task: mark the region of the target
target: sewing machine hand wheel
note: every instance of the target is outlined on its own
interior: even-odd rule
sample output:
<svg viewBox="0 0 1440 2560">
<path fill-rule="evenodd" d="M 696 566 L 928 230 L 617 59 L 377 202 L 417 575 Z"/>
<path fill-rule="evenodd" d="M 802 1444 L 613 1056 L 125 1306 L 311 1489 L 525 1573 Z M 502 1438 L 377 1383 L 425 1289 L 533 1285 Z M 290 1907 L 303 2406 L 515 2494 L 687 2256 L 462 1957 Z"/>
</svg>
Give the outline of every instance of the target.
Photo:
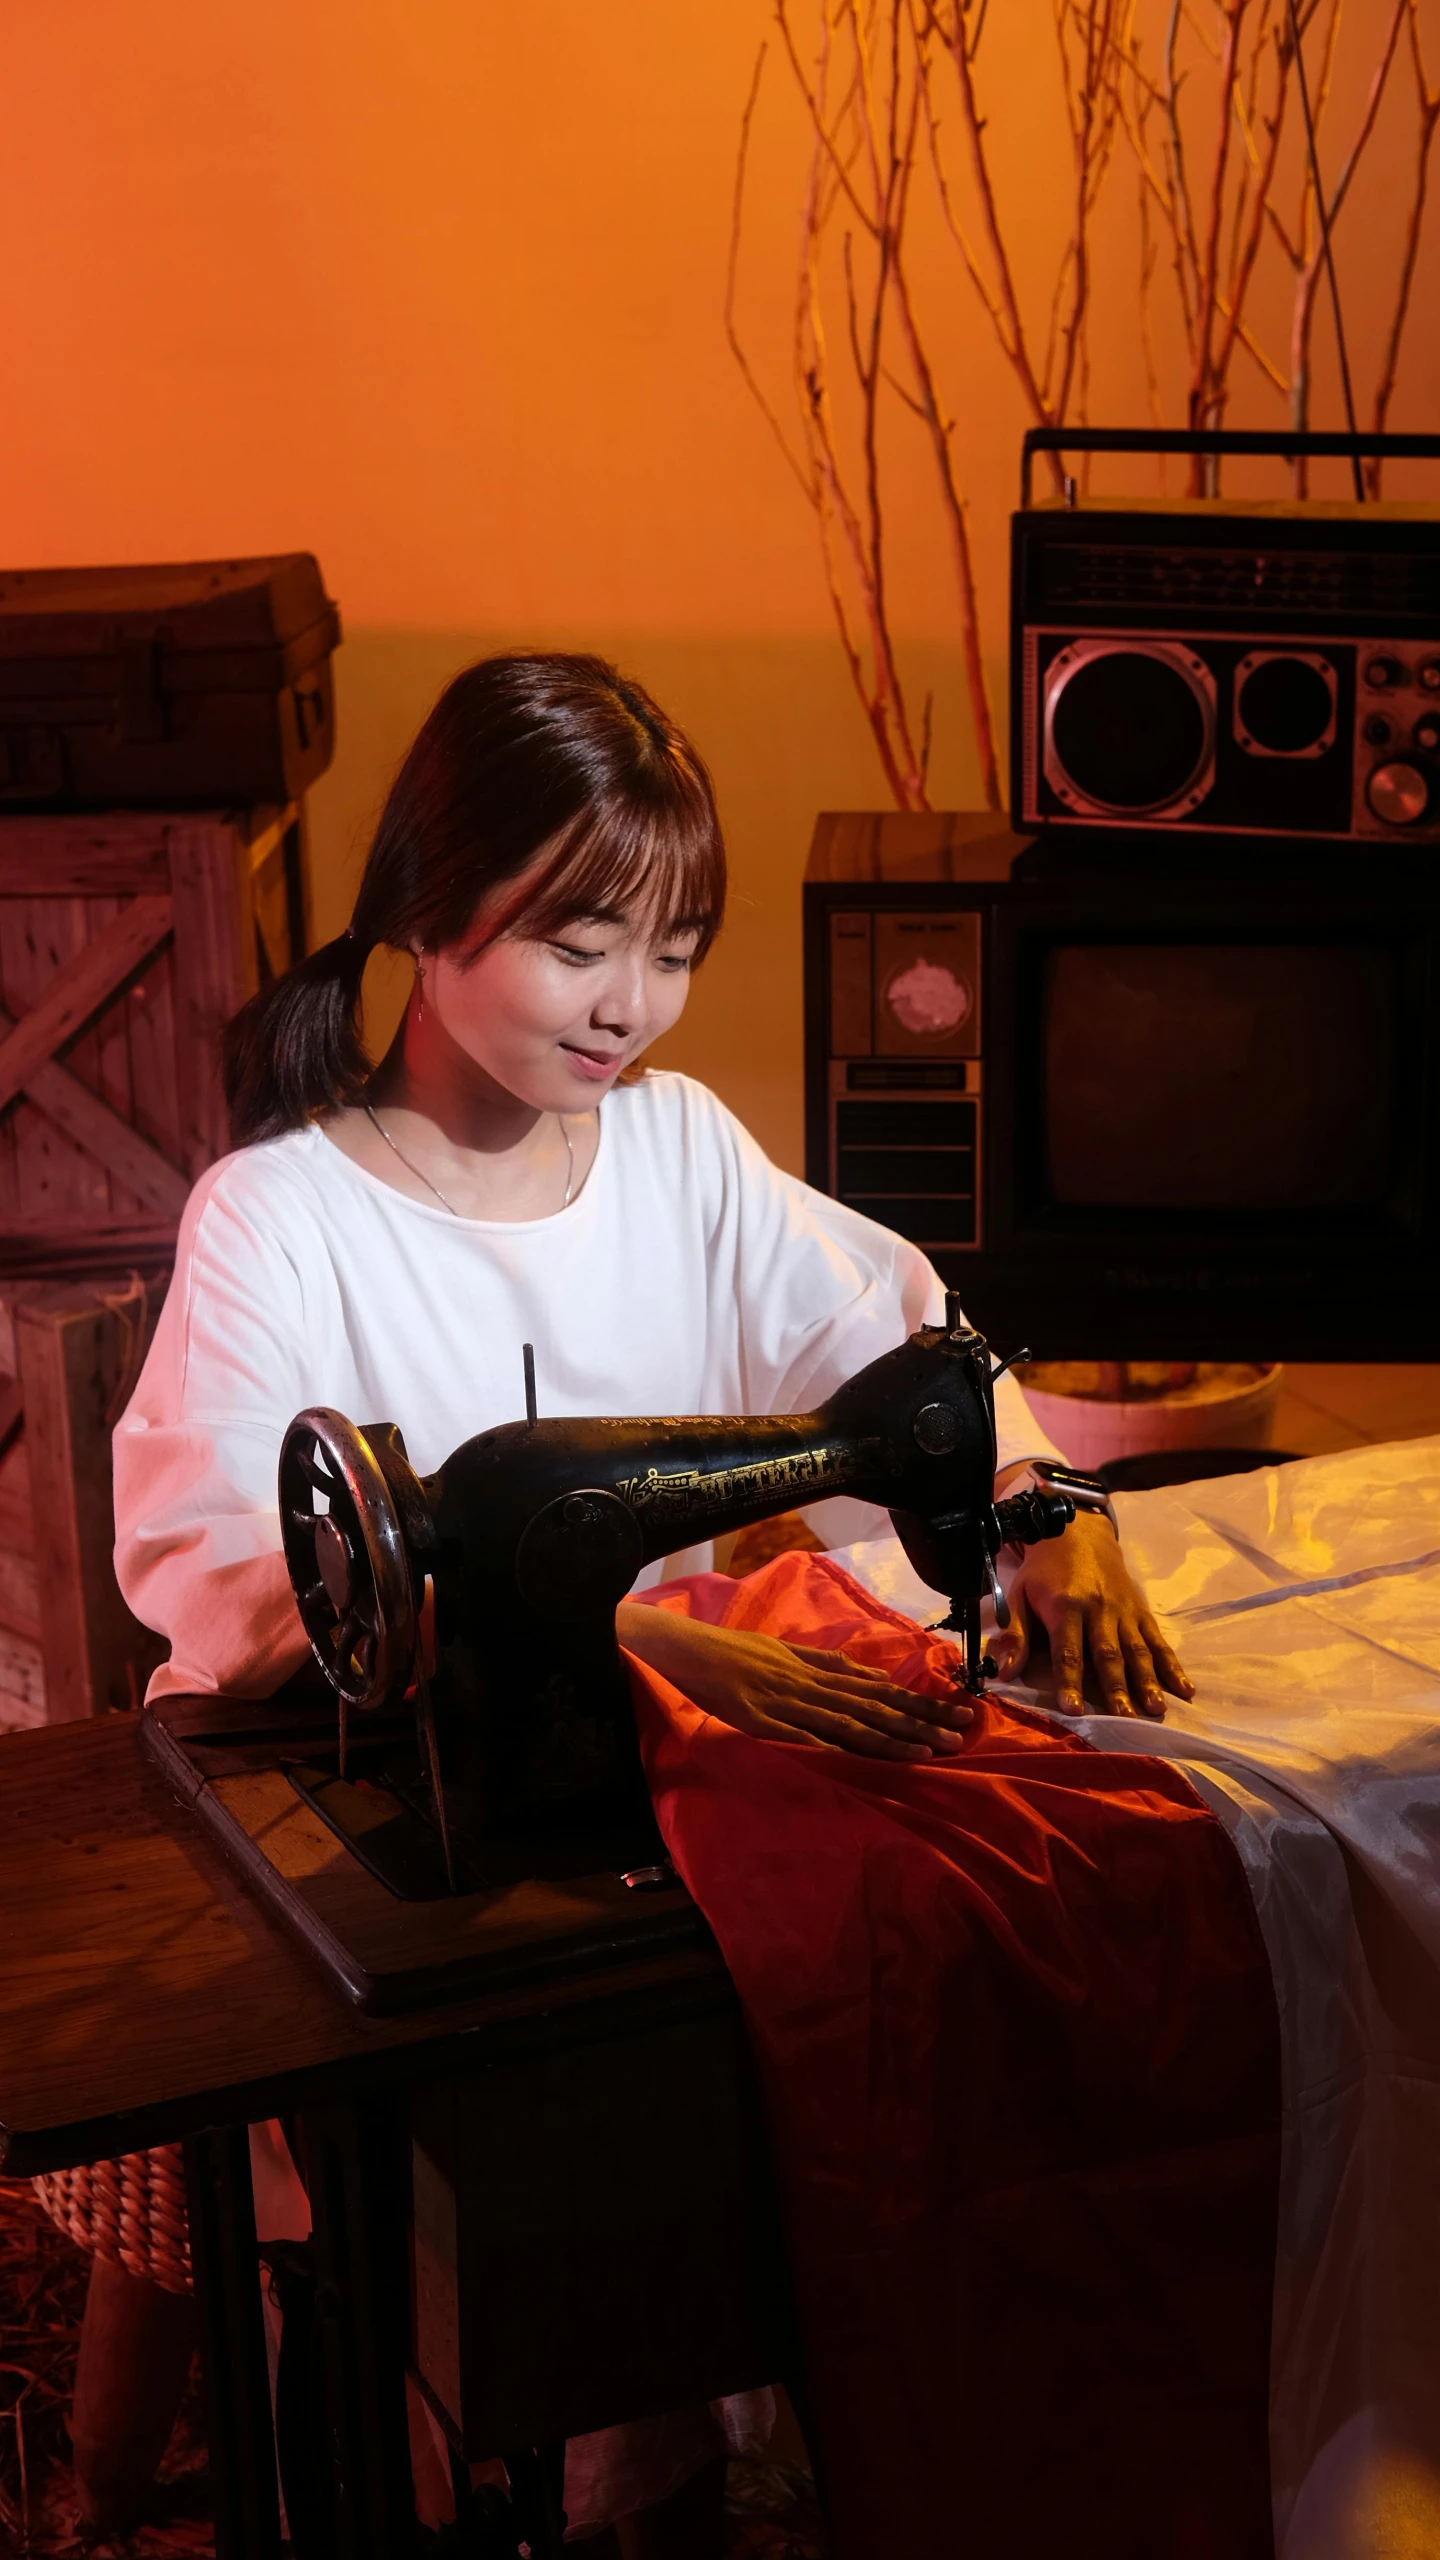
<svg viewBox="0 0 1440 2560">
<path fill-rule="evenodd" d="M 304 1629 L 325 1677 L 346 1708 L 376 1710 L 404 1689 L 415 1659 L 416 1617 L 414 1582 L 396 1504 L 380 1466 L 364 1435 L 339 1412 L 318 1407 L 298 1414 L 285 1435 L 280 1458 L 279 1495 L 284 1550 Z"/>
</svg>

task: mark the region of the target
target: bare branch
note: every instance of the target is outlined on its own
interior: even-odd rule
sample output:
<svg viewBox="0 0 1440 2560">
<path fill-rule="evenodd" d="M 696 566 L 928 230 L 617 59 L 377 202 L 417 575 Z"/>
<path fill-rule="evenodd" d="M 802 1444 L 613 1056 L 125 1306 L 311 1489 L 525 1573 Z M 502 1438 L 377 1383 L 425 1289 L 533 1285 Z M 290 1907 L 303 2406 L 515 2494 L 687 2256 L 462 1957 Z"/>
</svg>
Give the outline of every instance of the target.
<svg viewBox="0 0 1440 2560">
<path fill-rule="evenodd" d="M 1176 69 L 1176 47 L 1180 9 L 1178 0 L 1172 0 L 1165 45 L 1164 100 L 1172 168 L 1172 186 L 1177 212 L 1177 233 L 1191 272 L 1198 282 L 1202 274 L 1202 264 L 1196 244 L 1196 231 L 1186 170 L 1184 141 L 1180 116 L 1180 81 Z"/>
<path fill-rule="evenodd" d="M 857 219 L 869 229 L 873 224 L 851 182 L 849 171 L 838 155 L 818 97 L 807 78 L 798 56 L 788 18 L 786 0 L 776 0 L 776 17 L 795 77 L 822 148 L 831 161 L 837 179 Z"/>
<path fill-rule="evenodd" d="M 957 4 L 950 36 L 937 21 L 933 22 L 955 70 L 963 123 L 985 232 L 998 281 L 996 297 L 1005 320 L 1004 344 L 1036 423 L 1051 424 L 1051 416 L 1033 369 L 1009 256 L 1004 239 L 975 91 L 972 58 L 967 46 L 963 12 Z M 1058 457 L 1051 457 L 1057 490 L 1062 476 Z"/>
<path fill-rule="evenodd" d="M 955 478 L 951 433 L 941 411 L 933 371 L 919 330 L 903 270 L 897 261 L 894 278 L 897 309 L 927 418 L 940 485 L 943 508 L 950 535 L 960 609 L 962 646 L 987 807 L 998 809 L 1002 804 L 998 758 L 984 665 L 976 585 L 964 503 Z"/>
<path fill-rule="evenodd" d="M 1251 358 L 1266 380 L 1283 396 L 1289 391 L 1288 378 L 1258 342 L 1246 324 L 1242 321 L 1237 324 L 1235 334 L 1237 343 Z M 1232 308 L 1225 295 L 1217 295 L 1217 307 L 1228 322 L 1232 316 Z"/>
<path fill-rule="evenodd" d="M 1233 278 L 1225 333 L 1213 366 L 1214 387 L 1222 403 L 1234 347 L 1241 334 L 1243 306 L 1260 249 L 1266 205 L 1274 183 L 1288 95 L 1288 82 L 1291 59 L 1288 44 L 1281 40 L 1276 47 L 1276 95 L 1272 114 L 1266 121 L 1266 149 L 1260 162 L 1251 220 L 1242 245 Z"/>
<path fill-rule="evenodd" d="M 745 382 L 775 438 L 786 461 L 808 499 L 812 499 L 811 483 L 801 460 L 795 455 L 781 422 L 755 374 L 739 336 L 735 318 L 740 248 L 742 238 L 745 185 L 752 126 L 768 47 L 761 44 L 742 119 L 728 248 L 724 319 L 727 340 Z"/>
<path fill-rule="evenodd" d="M 796 313 L 795 366 L 812 463 L 825 574 L 845 659 L 893 796 L 901 807 L 926 807 L 924 764 L 913 739 L 888 616 L 883 512 L 878 449 L 878 395 L 883 376 L 881 353 L 889 237 L 852 182 L 839 187 L 835 177 L 843 164 L 828 106 L 833 30 L 826 20 L 817 82 L 805 92 L 813 102 L 811 166 L 802 221 L 801 274 Z M 863 312 L 851 234 L 846 237 L 847 342 L 862 390 L 862 494 L 853 498 L 847 485 L 829 397 L 828 364 L 820 285 L 820 251 L 830 204 L 842 200 L 860 211 L 861 226 L 878 244 L 876 282 Z M 852 51 L 850 77 L 844 88 L 841 111 L 870 115 L 864 63 Z M 865 645 L 858 640 L 846 597 L 847 574 L 856 592 Z M 879 168 L 863 150 L 859 158 L 878 178 Z M 857 22 L 851 22 L 852 47 L 862 36 Z"/>
<path fill-rule="evenodd" d="M 1151 237 L 1149 195 L 1143 171 L 1136 174 L 1140 247 L 1139 299 L 1140 305 L 1140 338 L 1145 367 L 1148 405 L 1154 426 L 1162 429 L 1164 421 L 1154 340 L 1151 298 L 1151 287 L 1158 254 Z M 1161 461 L 1162 485 L 1164 481 L 1164 457 Z"/>
<path fill-rule="evenodd" d="M 952 564 L 964 671 L 987 801 L 999 806 L 1000 780 L 960 448 L 968 408 L 945 370 L 966 348 L 924 302 L 915 228 L 935 211 L 964 271 L 963 308 L 977 310 L 1015 379 L 1026 420 L 1055 425 L 1089 416 L 1099 206 L 1120 148 L 1134 161 L 1139 235 L 1138 318 L 1147 410 L 1159 426 L 1167 412 L 1169 340 L 1158 331 L 1158 300 L 1173 281 L 1184 352 L 1174 379 L 1197 426 L 1225 417 L 1239 358 L 1305 422 L 1318 268 L 1317 215 L 1340 216 L 1373 138 L 1404 25 L 1419 106 L 1387 336 L 1372 395 L 1377 427 L 1388 419 L 1422 267 L 1440 111 L 1421 56 L 1421 0 L 1384 0 L 1366 91 L 1350 78 L 1344 0 L 1278 0 L 1052 0 L 1054 97 L 1065 117 L 1072 157 L 1043 288 L 1034 291 L 1001 202 L 995 100 L 976 60 L 987 0 L 773 0 L 781 50 L 806 113 L 808 144 L 791 338 L 796 424 L 783 423 L 741 341 L 739 264 L 764 55 L 757 62 L 741 125 L 725 294 L 726 335 L 744 378 L 815 515 L 823 570 L 844 660 L 890 790 L 901 807 L 926 807 L 935 707 L 907 699 L 894 628 L 894 543 L 886 507 L 898 467 L 892 431 L 924 434 Z M 1293 145 L 1296 24 L 1305 35 L 1317 114 L 1359 113 L 1358 127 L 1320 200 L 1308 168 L 1282 205 L 1281 166 Z M 1251 322 L 1266 276 L 1287 277 L 1291 335 L 1289 371 L 1270 356 Z M 1191 480 L 1201 495 L 1219 488 L 1208 470 Z M 941 108 L 961 124 L 958 150 Z"/>
<path fill-rule="evenodd" d="M 988 286 L 967 236 L 956 217 L 952 196 L 940 152 L 938 119 L 934 115 L 928 81 L 923 84 L 923 102 L 930 152 L 943 219 L 959 250 L 973 284 L 991 320 L 1006 356 L 1013 360 L 1013 347 L 1006 333 L 1006 317 L 1000 302 Z"/>
<path fill-rule="evenodd" d="M 1102 170 L 1108 154 L 1112 125 L 1103 112 L 1105 93 L 1097 76 L 1108 52 L 1113 0 L 1089 0 L 1084 23 L 1084 78 L 1076 84 L 1075 137 L 1075 207 L 1069 252 L 1072 283 L 1069 314 L 1062 333 L 1064 352 L 1060 380 L 1053 404 L 1053 416 L 1062 423 L 1068 412 L 1077 363 L 1084 360 L 1084 335 L 1090 279 L 1088 229 L 1097 164 Z"/>
<path fill-rule="evenodd" d="M 1419 26 L 1418 0 L 1408 0 L 1410 45 L 1419 103 L 1415 181 L 1403 248 L 1396 298 L 1375 396 L 1372 421 L 1375 434 L 1385 432 L 1397 376 L 1399 356 L 1409 310 L 1427 202 L 1430 156 L 1440 118 L 1440 88 L 1432 93 L 1426 73 Z M 1375 501 L 1381 496 L 1383 460 L 1376 455 L 1365 466 L 1368 496 Z"/>
<path fill-rule="evenodd" d="M 1295 426 L 1303 431 L 1308 424 L 1311 381 L 1310 350 L 1316 292 L 1324 258 L 1324 230 L 1316 219 L 1316 243 L 1297 282 L 1291 333 L 1291 410 Z M 1372 78 L 1358 132 L 1330 195 L 1327 207 L 1328 226 L 1332 234 L 1362 155 L 1372 133 L 1407 9 L 1408 0 L 1395 0 L 1384 44 Z M 1308 461 L 1302 453 L 1295 461 L 1295 493 L 1302 498 L 1308 491 Z M 1330 27 L 1331 42 L 1327 56 L 1327 80 L 1339 5 L 1337 0 Z"/>
<path fill-rule="evenodd" d="M 1226 0 L 1226 23 L 1220 70 L 1221 109 L 1211 182 L 1210 205 L 1203 259 L 1199 271 L 1199 295 L 1190 399 L 1190 425 L 1201 430 L 1214 423 L 1218 404 L 1212 350 L 1224 192 L 1232 126 L 1230 103 L 1235 89 L 1238 49 L 1247 0 Z M 1195 494 L 1206 490 L 1202 457 L 1196 457 Z"/>
</svg>

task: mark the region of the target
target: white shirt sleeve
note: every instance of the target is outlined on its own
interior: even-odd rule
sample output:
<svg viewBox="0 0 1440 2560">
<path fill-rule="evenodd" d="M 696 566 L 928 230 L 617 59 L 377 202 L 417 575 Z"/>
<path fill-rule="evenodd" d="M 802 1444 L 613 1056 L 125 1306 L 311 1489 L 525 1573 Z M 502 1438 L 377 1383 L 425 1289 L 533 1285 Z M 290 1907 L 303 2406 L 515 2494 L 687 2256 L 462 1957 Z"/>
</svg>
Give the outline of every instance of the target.
<svg viewBox="0 0 1440 2560">
<path fill-rule="evenodd" d="M 276 1476 L 281 1439 L 296 1410 L 316 1400 L 299 1270 L 271 1234 L 263 1233 L 224 1192 L 201 1186 L 185 1215 L 174 1277 L 142 1375 L 114 1439 L 117 1579 L 134 1614 L 170 1641 L 172 1658 L 152 1678 L 150 1696 L 189 1691 L 268 1696 L 308 1653 L 281 1548 Z"/>
<path fill-rule="evenodd" d="M 454 1425 L 456 1386 L 471 1352 L 440 1329 L 474 1279 L 473 1240 L 432 1233 L 408 1202 L 387 1219 L 384 1192 L 339 1159 L 286 1142 L 229 1159 L 200 1182 L 183 1219 L 175 1275 L 139 1385 L 115 1436 L 116 1572 L 129 1606 L 172 1647 L 150 1690 L 269 1695 L 308 1652 L 282 1553 L 276 1478 L 281 1440 L 296 1411 L 316 1403 L 385 1413 L 446 1453 L 464 1431 Z M 604 1403 L 582 1393 L 576 1411 L 803 1412 L 944 1307 L 940 1280 L 919 1250 L 778 1170 L 720 1103 L 686 1078 L 666 1078 L 634 1135 L 645 1180 L 632 1187 L 640 1214 L 660 1221 L 683 1315 L 677 1323 L 679 1358 L 649 1364 L 679 1404 L 647 1400 L 648 1341 L 625 1338 L 625 1276 L 636 1211 L 622 1184 L 597 1229 L 611 1278 L 579 1333 Z M 513 1254 L 496 1242 L 492 1278 L 504 1325 L 526 1340 L 557 1285 L 549 1237 L 520 1228 Z M 1002 1380 L 997 1396 L 1001 1464 L 1047 1450 L 1015 1384 Z M 425 1360 L 411 1359 L 404 1330 L 429 1285 L 445 1302 L 432 1308 Z M 867 1533 L 838 1515 L 821 1526 L 832 1543 Z"/>
<path fill-rule="evenodd" d="M 732 1285 L 738 1302 L 746 1411 L 810 1411 L 867 1363 L 896 1347 L 921 1324 L 943 1321 L 945 1286 L 921 1249 L 773 1166 L 746 1129 L 714 1103 L 716 1139 L 727 1160 L 711 1255 L 712 1285 Z M 995 1387 L 998 1470 L 1034 1457 L 1061 1455 L 1033 1416 L 1017 1381 L 1007 1374 Z M 844 1500 L 812 1507 L 815 1526 L 833 1543 L 867 1533 L 852 1522 L 863 1510 L 870 1535 L 883 1515 Z"/>
</svg>

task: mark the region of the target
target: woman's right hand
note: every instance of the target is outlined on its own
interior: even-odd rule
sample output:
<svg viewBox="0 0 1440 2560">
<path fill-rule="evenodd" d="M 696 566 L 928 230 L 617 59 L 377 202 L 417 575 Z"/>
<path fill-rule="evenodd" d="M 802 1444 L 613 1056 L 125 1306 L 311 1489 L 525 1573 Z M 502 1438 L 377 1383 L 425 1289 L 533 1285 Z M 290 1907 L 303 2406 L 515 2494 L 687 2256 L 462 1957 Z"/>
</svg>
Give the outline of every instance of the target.
<svg viewBox="0 0 1440 2560">
<path fill-rule="evenodd" d="M 626 1601 L 617 1612 L 617 1633 L 626 1648 L 669 1680 L 697 1706 L 740 1731 L 771 1741 L 806 1742 L 874 1757 L 926 1762 L 958 1753 L 973 1711 L 960 1695 L 936 1700 L 876 1678 L 842 1652 L 793 1645 L 760 1633 L 713 1627 L 667 1609 Z"/>
</svg>

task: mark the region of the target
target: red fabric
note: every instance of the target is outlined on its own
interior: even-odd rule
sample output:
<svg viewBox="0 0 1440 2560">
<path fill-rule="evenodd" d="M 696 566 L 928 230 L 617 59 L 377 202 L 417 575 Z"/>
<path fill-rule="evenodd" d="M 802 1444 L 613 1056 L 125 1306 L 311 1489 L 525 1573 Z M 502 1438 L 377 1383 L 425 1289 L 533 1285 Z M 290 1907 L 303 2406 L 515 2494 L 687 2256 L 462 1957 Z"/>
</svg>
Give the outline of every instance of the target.
<svg viewBox="0 0 1440 2560">
<path fill-rule="evenodd" d="M 987 1700 L 958 1760 L 907 1765 L 752 1740 L 698 1712 L 659 1676 L 632 1662 L 647 1769 L 670 1852 L 718 1937 L 747 2015 L 768 2108 L 802 2315 L 815 2431 L 841 2560 L 1256 2560 L 1271 2551 L 1266 2398 L 1280 2114 L 1277 2033 L 1269 1968 L 1242 1872 L 1224 1831 L 1171 1763 L 1098 1751 L 1042 1719 Z M 710 1574 L 670 1588 L 657 1603 L 718 1623 L 834 1648 L 917 1690 L 944 1691 L 954 1654 L 867 1595 L 824 1556 L 787 1554 L 741 1584 Z"/>
</svg>

